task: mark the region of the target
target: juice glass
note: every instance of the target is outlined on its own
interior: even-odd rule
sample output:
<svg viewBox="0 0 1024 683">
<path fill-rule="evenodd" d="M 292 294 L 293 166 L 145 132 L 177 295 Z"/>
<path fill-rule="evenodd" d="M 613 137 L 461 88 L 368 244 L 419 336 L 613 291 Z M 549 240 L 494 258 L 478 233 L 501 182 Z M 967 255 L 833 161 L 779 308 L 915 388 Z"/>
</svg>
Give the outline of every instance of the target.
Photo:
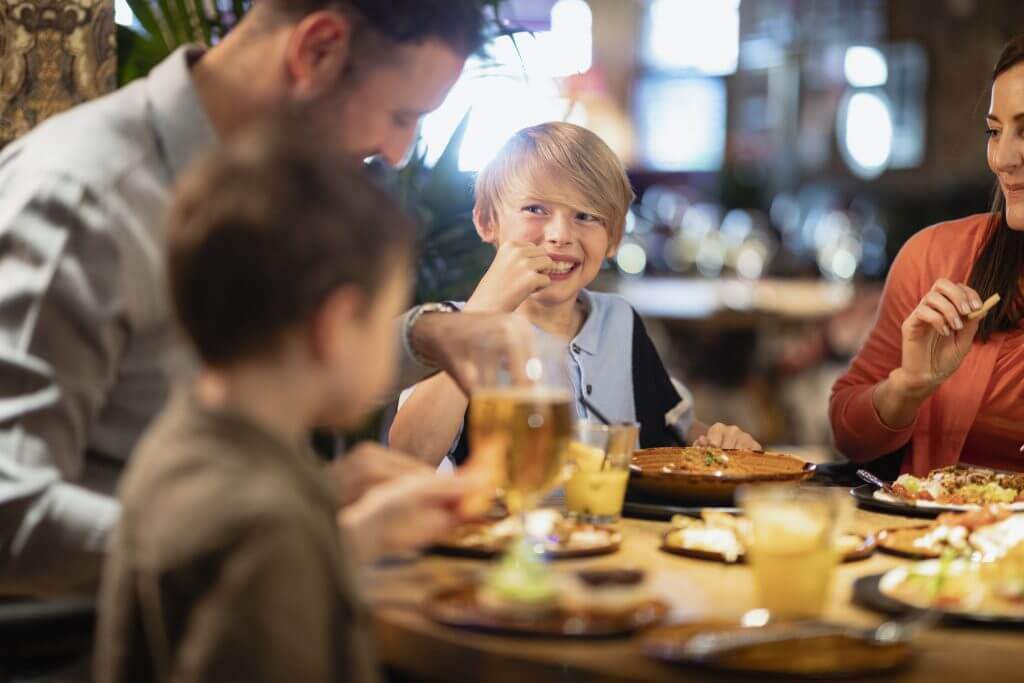
<svg viewBox="0 0 1024 683">
<path fill-rule="evenodd" d="M 569 476 L 565 486 L 566 507 L 569 513 L 583 521 L 600 524 L 609 524 L 617 522 L 621 515 L 629 474 L 629 464 L 638 439 L 639 425 L 632 423 L 608 425 L 578 422 L 574 438 L 567 451 L 566 460 Z"/>
<path fill-rule="evenodd" d="M 745 514 L 751 522 L 751 537 L 746 540 L 749 562 L 754 575 L 760 606 L 768 609 L 773 620 L 781 620 L 820 617 L 830 593 L 834 568 L 838 560 L 836 539 L 845 511 L 845 499 L 837 490 L 820 487 L 803 487 L 791 485 L 757 485 L 740 489 L 738 496 Z"/>
</svg>

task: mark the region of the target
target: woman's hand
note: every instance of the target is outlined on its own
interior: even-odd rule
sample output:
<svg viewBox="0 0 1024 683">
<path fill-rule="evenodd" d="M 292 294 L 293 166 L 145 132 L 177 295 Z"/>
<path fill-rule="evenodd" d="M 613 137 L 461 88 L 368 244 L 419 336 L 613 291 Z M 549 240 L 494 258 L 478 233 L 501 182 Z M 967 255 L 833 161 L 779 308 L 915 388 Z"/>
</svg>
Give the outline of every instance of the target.
<svg viewBox="0 0 1024 683">
<path fill-rule="evenodd" d="M 700 447 L 708 446 L 729 449 L 743 449 L 755 451 L 762 451 L 763 449 L 760 443 L 737 426 L 714 423 L 704 434 L 693 440 L 693 446 Z"/>
<path fill-rule="evenodd" d="M 465 311 L 513 312 L 531 295 L 549 285 L 551 281 L 548 273 L 554 264 L 543 248 L 529 243 L 507 242 L 499 247 L 493 262 L 465 306 Z"/>
<path fill-rule="evenodd" d="M 970 320 L 967 315 L 982 308 L 982 299 L 974 290 L 963 284 L 956 284 L 946 279 L 939 279 L 902 324 L 902 345 L 901 380 L 909 391 L 930 394 L 957 370 L 970 349 L 979 327 L 980 319 Z"/>
</svg>

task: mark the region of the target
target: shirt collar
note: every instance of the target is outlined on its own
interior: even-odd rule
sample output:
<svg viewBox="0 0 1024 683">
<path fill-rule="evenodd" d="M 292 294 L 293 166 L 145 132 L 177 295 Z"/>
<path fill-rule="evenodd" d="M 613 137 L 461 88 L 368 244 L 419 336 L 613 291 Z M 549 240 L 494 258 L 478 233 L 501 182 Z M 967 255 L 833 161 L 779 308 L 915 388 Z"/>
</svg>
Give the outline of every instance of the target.
<svg viewBox="0 0 1024 683">
<path fill-rule="evenodd" d="M 194 396 L 192 387 L 184 385 L 175 389 L 171 399 L 174 410 L 183 410 L 191 422 L 220 435 L 228 442 L 240 444 L 238 451 L 228 450 L 218 455 L 227 459 L 244 452 L 244 457 L 252 460 L 263 459 L 273 464 L 304 487 L 324 505 L 335 511 L 339 506 L 335 491 L 329 486 L 330 477 L 325 477 L 309 442 L 290 443 L 244 415 L 229 409 L 214 409 L 203 406 Z"/>
<path fill-rule="evenodd" d="M 571 343 L 574 347 L 578 347 L 581 351 L 593 356 L 599 355 L 601 346 L 602 330 L 601 312 L 596 304 L 596 300 L 585 290 L 581 290 L 579 294 L 579 301 L 583 304 L 587 317 L 579 332 Z"/>
<path fill-rule="evenodd" d="M 190 73 L 190 68 L 205 52 L 204 48 L 197 46 L 185 46 L 178 49 L 152 70 L 146 81 L 146 89 L 151 111 L 152 120 L 164 156 L 173 178 L 177 178 L 192 162 L 218 144 L 218 137 L 200 100 Z"/>
</svg>

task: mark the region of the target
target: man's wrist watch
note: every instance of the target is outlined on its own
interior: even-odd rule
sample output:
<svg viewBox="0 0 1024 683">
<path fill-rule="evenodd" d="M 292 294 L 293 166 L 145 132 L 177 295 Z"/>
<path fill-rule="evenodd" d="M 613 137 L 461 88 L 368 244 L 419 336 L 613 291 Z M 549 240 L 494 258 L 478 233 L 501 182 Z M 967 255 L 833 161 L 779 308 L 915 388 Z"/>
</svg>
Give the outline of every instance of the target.
<svg viewBox="0 0 1024 683">
<path fill-rule="evenodd" d="M 460 310 L 454 304 L 446 302 L 428 303 L 420 305 L 407 315 L 403 328 L 403 344 L 407 355 L 422 366 L 430 368 L 436 368 L 437 364 L 428 360 L 414 348 L 412 341 L 413 329 L 422 316 L 429 313 L 451 313 Z"/>
</svg>

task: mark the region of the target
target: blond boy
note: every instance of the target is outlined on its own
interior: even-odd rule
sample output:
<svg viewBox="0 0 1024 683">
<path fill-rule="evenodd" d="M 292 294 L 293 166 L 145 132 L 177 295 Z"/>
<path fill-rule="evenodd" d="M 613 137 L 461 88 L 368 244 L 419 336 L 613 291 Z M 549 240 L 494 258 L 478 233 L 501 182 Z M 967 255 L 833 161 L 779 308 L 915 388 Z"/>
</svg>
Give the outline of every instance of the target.
<svg viewBox="0 0 1024 683">
<path fill-rule="evenodd" d="M 709 427 L 695 418 L 691 400 L 681 397 L 657 355 L 639 317 L 622 297 L 585 290 L 597 275 L 605 259 L 614 256 L 623 235 L 627 213 L 635 196 L 619 159 L 598 136 L 584 128 L 566 123 L 547 123 L 519 131 L 480 174 L 476 184 L 475 224 L 481 239 L 498 247 L 495 259 L 469 300 L 459 307 L 466 311 L 515 312 L 527 318 L 538 332 L 562 340 L 568 348 L 568 374 L 574 389 L 576 411 L 583 420 L 590 417 L 582 397 L 611 419 L 641 423 L 641 446 L 652 447 L 684 440 L 691 443 L 760 449 L 758 442 L 738 428 L 717 424 Z M 461 433 L 468 400 L 449 377 L 442 375 L 420 383 L 404 400 L 390 432 L 391 444 L 436 465 L 447 455 L 462 463 L 468 450 Z"/>
</svg>

